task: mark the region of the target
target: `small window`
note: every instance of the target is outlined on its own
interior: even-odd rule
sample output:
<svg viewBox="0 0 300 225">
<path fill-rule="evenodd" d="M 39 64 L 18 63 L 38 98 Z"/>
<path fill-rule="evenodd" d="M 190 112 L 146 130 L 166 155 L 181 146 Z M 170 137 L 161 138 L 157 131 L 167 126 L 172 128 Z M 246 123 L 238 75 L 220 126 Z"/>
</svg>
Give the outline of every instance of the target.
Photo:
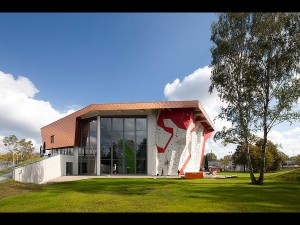
<svg viewBox="0 0 300 225">
<path fill-rule="evenodd" d="M 51 143 L 54 143 L 54 135 L 52 135 L 51 138 Z"/>
</svg>

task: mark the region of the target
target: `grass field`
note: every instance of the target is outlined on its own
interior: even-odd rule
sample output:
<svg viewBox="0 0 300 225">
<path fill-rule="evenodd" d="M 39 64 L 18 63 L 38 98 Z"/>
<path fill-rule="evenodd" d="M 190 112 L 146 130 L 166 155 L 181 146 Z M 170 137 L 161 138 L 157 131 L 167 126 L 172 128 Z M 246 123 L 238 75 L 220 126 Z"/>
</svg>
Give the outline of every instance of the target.
<svg viewBox="0 0 300 225">
<path fill-rule="evenodd" d="M 265 184 L 260 186 L 251 185 L 248 173 L 228 172 L 218 173 L 221 175 L 227 175 L 236 174 L 239 178 L 215 179 L 203 179 L 143 178 L 113 178 L 91 179 L 76 181 L 41 185 L 20 183 L 9 179 L 0 182 L 0 212 L 300 212 L 300 169 L 288 171 L 266 174 Z"/>
</svg>

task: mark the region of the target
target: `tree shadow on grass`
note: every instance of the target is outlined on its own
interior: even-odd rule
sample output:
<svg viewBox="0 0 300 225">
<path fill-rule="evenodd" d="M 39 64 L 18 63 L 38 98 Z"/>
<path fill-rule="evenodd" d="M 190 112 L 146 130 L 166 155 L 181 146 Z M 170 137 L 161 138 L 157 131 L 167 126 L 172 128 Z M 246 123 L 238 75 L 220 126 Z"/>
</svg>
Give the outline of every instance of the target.
<svg viewBox="0 0 300 225">
<path fill-rule="evenodd" d="M 299 184 L 294 182 L 278 182 L 268 181 L 261 185 L 254 185 L 250 184 L 248 179 L 243 180 L 239 179 L 235 180 L 231 179 L 219 181 L 220 180 L 213 180 L 207 181 L 199 179 L 193 179 L 189 180 L 183 179 L 164 179 L 118 178 L 100 179 L 94 178 L 85 180 L 50 184 L 43 187 L 50 195 L 58 195 L 67 192 L 75 192 L 88 195 L 109 194 L 120 196 L 145 196 L 151 194 L 151 198 L 156 199 L 170 205 L 175 204 L 188 204 L 192 205 L 191 210 L 199 211 L 196 206 L 200 204 L 202 208 L 204 203 L 212 209 L 208 210 L 218 210 L 228 212 L 300 212 L 300 201 L 298 196 L 299 190 Z M 105 204 L 100 201 L 100 204 Z"/>
<path fill-rule="evenodd" d="M 222 205 L 222 202 L 226 202 L 230 204 L 226 206 L 236 212 L 266 212 L 264 211 L 273 212 L 300 212 L 300 201 L 298 196 L 299 190 L 298 184 L 294 183 L 289 183 L 289 186 L 285 183 L 275 182 L 268 182 L 263 185 L 253 185 L 248 183 L 244 184 L 238 184 L 234 185 L 222 184 L 218 186 L 209 184 L 205 187 L 201 189 L 194 187 L 188 190 L 185 194 L 185 198 L 197 199 L 195 198 L 202 199 L 209 205 Z"/>
<path fill-rule="evenodd" d="M 142 195 L 147 194 L 152 191 L 158 189 L 169 186 L 172 187 L 179 188 L 182 182 L 179 182 L 175 179 L 173 180 L 169 178 L 167 179 L 145 179 L 137 178 L 139 179 L 123 178 L 112 178 L 106 179 L 102 178 L 102 179 L 93 178 L 91 179 L 59 183 L 55 183 L 45 186 L 45 189 L 57 193 L 62 193 L 66 191 L 73 191 L 86 194 L 95 194 L 103 192 L 113 192 L 120 195 Z"/>
</svg>

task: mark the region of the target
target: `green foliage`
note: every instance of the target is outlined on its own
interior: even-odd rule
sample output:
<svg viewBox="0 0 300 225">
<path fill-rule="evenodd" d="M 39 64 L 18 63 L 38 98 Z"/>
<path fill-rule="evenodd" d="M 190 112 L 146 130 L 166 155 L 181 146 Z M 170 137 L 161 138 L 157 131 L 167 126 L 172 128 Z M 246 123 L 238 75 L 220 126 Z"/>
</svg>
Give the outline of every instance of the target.
<svg viewBox="0 0 300 225">
<path fill-rule="evenodd" d="M 9 152 L 13 152 L 17 151 L 17 144 L 18 140 L 16 136 L 14 135 L 9 135 L 11 136 L 4 137 L 3 142 L 4 146 L 6 146 L 6 147 Z"/>
<path fill-rule="evenodd" d="M 206 156 L 208 161 L 217 161 L 217 156 L 213 153 L 208 153 L 204 156 Z"/>
<path fill-rule="evenodd" d="M 25 160 L 30 159 L 30 158 L 32 154 L 35 149 L 32 142 L 31 141 L 27 141 L 24 139 L 18 140 L 18 139 L 15 135 L 11 135 L 3 138 L 3 143 L 5 147 L 6 145 L 6 149 L 10 152 L 1 156 L 0 160 L 8 162 L 12 162 L 16 164 L 23 162 Z"/>
<path fill-rule="evenodd" d="M 238 145 L 235 152 L 233 153 L 232 158 L 234 164 L 237 165 L 247 165 L 247 160 L 246 151 L 243 147 L 242 145 Z"/>
<path fill-rule="evenodd" d="M 34 163 L 43 159 L 39 153 L 33 153 L 29 155 L 25 155 L 27 156 L 23 158 L 25 159 L 17 165 L 19 166 L 25 165 L 29 164 Z"/>
<path fill-rule="evenodd" d="M 267 142 L 266 155 L 266 162 L 265 171 L 268 172 L 272 172 L 280 170 L 281 165 L 283 164 L 288 157 L 287 155 L 286 155 L 282 152 L 278 150 L 279 146 L 270 141 Z M 260 170 L 261 166 L 261 155 L 263 139 L 259 139 L 255 144 L 255 145 L 250 144 L 249 147 L 253 171 L 257 173 Z M 236 165 L 240 164 L 245 165 L 247 164 L 246 153 L 245 148 L 244 150 L 243 145 L 238 145 L 232 157 L 233 159 L 233 163 Z"/>
<path fill-rule="evenodd" d="M 134 146 L 128 141 L 124 141 L 125 145 L 125 155 L 126 169 L 127 169 L 126 173 L 132 174 L 135 173 L 135 168 L 134 151 Z"/>
<path fill-rule="evenodd" d="M 295 162 L 295 164 L 300 165 L 300 155 L 295 156 L 291 157 L 290 156 L 290 160 L 294 160 Z"/>
<path fill-rule="evenodd" d="M 223 156 L 225 157 L 220 160 L 221 161 L 223 165 L 227 166 L 232 159 L 232 157 L 227 155 L 228 156 Z"/>
<path fill-rule="evenodd" d="M 8 153 L 4 154 L 0 154 L 0 161 L 7 163 L 9 163 L 13 161 L 13 154 L 11 153 Z"/>
<path fill-rule="evenodd" d="M 24 139 L 22 139 L 17 142 L 18 146 L 18 151 L 21 156 L 21 161 L 23 161 L 25 157 L 25 156 L 30 155 L 32 154 L 35 149 L 33 146 L 32 142 L 31 141 L 27 141 Z"/>
<path fill-rule="evenodd" d="M 217 118 L 226 119 L 233 125 L 229 128 L 224 127 L 221 131 L 215 133 L 214 140 L 222 139 L 224 144 L 229 143 L 243 144 L 246 151 L 247 161 L 250 171 L 251 179 L 253 184 L 263 184 L 264 174 L 266 163 L 267 154 L 269 154 L 269 163 L 274 164 L 270 161 L 278 161 L 277 156 L 271 160 L 270 154 L 266 152 L 268 138 L 268 134 L 273 127 L 278 124 L 285 121 L 292 122 L 300 119 L 300 110 L 295 109 L 300 96 L 300 79 L 299 75 L 300 69 L 299 59 L 300 55 L 300 13 L 220 13 L 218 21 L 212 24 L 211 40 L 215 45 L 211 48 L 212 58 L 212 67 L 211 84 L 209 91 L 217 90 L 219 97 L 227 105 L 221 108 L 221 111 Z M 263 141 L 261 145 L 261 150 L 260 175 L 257 181 L 253 175 L 252 164 L 248 145 L 251 143 L 251 135 L 258 131 L 262 131 L 263 135 Z"/>
</svg>

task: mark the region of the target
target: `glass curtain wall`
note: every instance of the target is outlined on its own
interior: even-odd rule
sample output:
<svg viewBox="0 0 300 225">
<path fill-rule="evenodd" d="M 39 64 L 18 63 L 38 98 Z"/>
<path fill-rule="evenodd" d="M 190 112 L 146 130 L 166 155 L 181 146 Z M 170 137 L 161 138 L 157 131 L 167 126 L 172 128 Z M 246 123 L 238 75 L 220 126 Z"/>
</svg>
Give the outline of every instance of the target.
<svg viewBox="0 0 300 225">
<path fill-rule="evenodd" d="M 96 174 L 96 168 L 97 146 L 97 118 L 92 118 L 94 119 L 86 120 L 82 120 L 81 123 L 80 147 L 79 150 L 79 165 L 78 170 L 79 174 L 97 175 Z"/>
<path fill-rule="evenodd" d="M 147 156 L 147 118 L 143 117 L 101 117 L 100 125 L 101 127 L 101 139 L 100 143 L 101 147 L 100 151 L 101 155 L 101 174 L 146 174 L 147 172 L 146 168 Z M 81 120 L 81 126 L 80 145 L 79 152 L 79 174 L 96 175 L 97 167 L 97 118 L 93 118 L 88 120 Z"/>
<path fill-rule="evenodd" d="M 106 117 L 104 118 L 102 117 L 100 122 L 101 126 L 101 174 L 146 174 L 147 148 L 147 118 L 140 118 Z"/>
<path fill-rule="evenodd" d="M 142 118 L 136 118 L 136 173 L 145 174 L 147 173 L 147 164 L 146 166 L 147 158 L 147 120 Z"/>
</svg>

